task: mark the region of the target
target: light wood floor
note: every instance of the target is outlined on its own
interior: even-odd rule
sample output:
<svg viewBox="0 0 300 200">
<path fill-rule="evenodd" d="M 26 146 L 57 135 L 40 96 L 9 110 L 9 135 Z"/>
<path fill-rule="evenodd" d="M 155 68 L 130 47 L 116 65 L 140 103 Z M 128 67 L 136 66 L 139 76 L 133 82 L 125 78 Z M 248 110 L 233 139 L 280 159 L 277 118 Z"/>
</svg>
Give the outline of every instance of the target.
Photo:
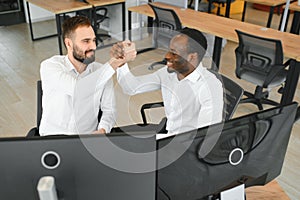
<svg viewBox="0 0 300 200">
<path fill-rule="evenodd" d="M 28 24 L 22 24 L 5 27 L 0 27 L 0 89 L 1 93 L 0 100 L 0 137 L 24 136 L 30 128 L 35 126 L 36 122 L 36 82 L 39 78 L 39 66 L 41 61 L 54 55 L 58 54 L 57 38 L 53 38 L 32 42 L 30 36 Z M 300 199 L 300 152 L 299 148 L 300 144 L 300 122 L 294 123 L 294 125 L 285 160 L 281 175 L 277 179 L 279 183 L 292 200 Z M 146 102 L 160 101 L 161 97 L 159 92 L 154 92 L 142 95 L 138 95 L 131 97 L 124 95 L 116 83 L 115 88 L 117 92 L 118 108 L 119 115 L 117 122 L 118 126 L 139 122 L 141 122 L 139 111 L 141 105 Z M 237 44 L 228 41 L 222 53 L 221 66 L 221 72 L 237 82 L 243 87 L 248 90 L 253 90 L 254 87 L 236 78 L 234 74 L 235 63 L 234 50 Z M 150 73 L 147 69 L 148 64 L 161 59 L 163 54 L 159 51 L 139 55 L 135 62 L 130 64 L 133 71 L 137 74 Z M 264 26 L 266 24 L 268 13 L 248 8 L 246 17 L 246 21 Z M 50 33 L 54 33 L 55 29 L 53 22 L 45 22 L 35 24 L 35 34 Z M 238 116 L 257 111 L 256 107 L 250 104 L 243 104 L 239 106 L 235 116 Z M 97 61 L 102 62 L 106 62 L 108 57 L 108 50 L 97 50 Z M 163 114 L 161 110 L 149 113 L 152 120 Z M 273 19 L 272 28 L 278 29 L 279 16 L 275 15 Z M 295 101 L 300 102 L 299 84 L 295 96 Z M 274 99 L 278 99 L 280 97 L 273 91 L 270 96 Z M 240 19 L 242 15 L 232 15 L 232 18 Z"/>
</svg>

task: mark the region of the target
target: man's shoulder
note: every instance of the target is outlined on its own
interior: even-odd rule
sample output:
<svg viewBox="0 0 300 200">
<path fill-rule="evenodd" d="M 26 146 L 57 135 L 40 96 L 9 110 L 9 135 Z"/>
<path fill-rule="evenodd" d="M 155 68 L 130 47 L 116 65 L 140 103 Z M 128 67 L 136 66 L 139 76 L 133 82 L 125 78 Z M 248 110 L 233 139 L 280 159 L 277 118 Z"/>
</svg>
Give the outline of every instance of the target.
<svg viewBox="0 0 300 200">
<path fill-rule="evenodd" d="M 55 55 L 51 57 L 44 60 L 43 62 L 47 61 L 45 62 L 49 61 L 52 62 L 50 61 L 54 62 L 57 61 L 55 62 L 64 60 L 66 56 L 64 55 Z"/>
<path fill-rule="evenodd" d="M 42 61 L 42 63 L 60 63 L 64 62 L 66 56 L 62 55 L 56 55 L 54 56 L 53 56 L 49 58 Z"/>
<path fill-rule="evenodd" d="M 205 68 L 202 72 L 203 76 L 204 74 L 204 78 L 207 82 L 208 80 L 209 85 L 213 87 L 220 86 L 222 86 L 221 76 L 218 72 L 214 72 L 210 70 L 206 69 Z"/>
<path fill-rule="evenodd" d="M 156 71 L 153 73 L 155 73 L 159 76 L 163 78 L 165 78 L 173 75 L 177 73 L 172 73 L 168 72 L 168 67 L 166 66 L 164 66 L 162 67 Z"/>
<path fill-rule="evenodd" d="M 45 70 L 47 71 L 50 70 L 64 70 L 67 65 L 66 62 L 66 56 L 56 55 L 54 56 L 53 56 L 41 62 L 40 68 L 41 72 Z"/>
</svg>

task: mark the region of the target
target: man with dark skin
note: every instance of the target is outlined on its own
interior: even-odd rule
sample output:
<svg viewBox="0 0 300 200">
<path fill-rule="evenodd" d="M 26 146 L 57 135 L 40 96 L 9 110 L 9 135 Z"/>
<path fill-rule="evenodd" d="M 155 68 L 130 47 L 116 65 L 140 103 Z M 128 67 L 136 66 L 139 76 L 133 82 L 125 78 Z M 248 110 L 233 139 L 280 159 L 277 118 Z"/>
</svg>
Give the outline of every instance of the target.
<svg viewBox="0 0 300 200">
<path fill-rule="evenodd" d="M 185 28 L 172 38 L 169 46 L 169 50 L 164 57 L 167 61 L 166 66 L 153 73 L 142 76 L 134 76 L 130 71 L 126 64 L 117 70 L 117 77 L 120 85 L 125 93 L 131 95 L 157 90 L 161 90 L 167 119 L 167 124 L 166 128 L 168 132 L 167 136 L 195 129 L 222 121 L 223 105 L 223 89 L 222 84 L 216 76 L 203 67 L 201 62 L 205 54 L 207 46 L 207 42 L 205 36 L 200 32 L 194 29 Z M 127 49 L 134 50 L 134 43 L 128 42 L 117 43 L 112 49 L 111 56 L 122 58 Z"/>
</svg>

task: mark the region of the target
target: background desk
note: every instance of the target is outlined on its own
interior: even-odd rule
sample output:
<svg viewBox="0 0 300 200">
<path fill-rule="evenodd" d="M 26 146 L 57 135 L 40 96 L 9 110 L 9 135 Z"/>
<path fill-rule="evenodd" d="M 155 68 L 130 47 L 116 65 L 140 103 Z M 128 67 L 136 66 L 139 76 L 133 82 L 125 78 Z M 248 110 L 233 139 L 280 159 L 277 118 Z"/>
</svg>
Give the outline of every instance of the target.
<svg viewBox="0 0 300 200">
<path fill-rule="evenodd" d="M 59 0 L 61 1 L 53 0 L 27 0 L 27 7 L 29 23 L 31 35 L 31 37 L 33 41 L 37 40 L 51 37 L 56 36 L 58 37 L 59 51 L 60 55 L 62 55 L 61 32 L 61 26 L 60 15 L 72 12 L 89 9 L 93 9 L 94 16 L 95 14 L 95 10 L 97 7 L 114 5 L 117 4 L 121 4 L 122 6 L 122 18 L 121 16 L 122 24 L 123 40 L 125 39 L 125 35 L 124 32 L 126 31 L 125 18 L 125 0 L 87 0 L 88 3 L 81 2 L 77 0 Z M 57 34 L 48 35 L 43 37 L 35 38 L 33 34 L 32 22 L 31 21 L 29 3 L 31 3 L 37 6 L 45 9 L 55 14 L 56 20 Z"/>
<path fill-rule="evenodd" d="M 125 0 L 86 0 L 89 4 L 93 6 L 93 15 L 95 20 L 96 18 L 96 9 L 97 7 L 110 6 L 118 4 L 121 4 L 122 6 L 122 14 L 121 18 L 122 24 L 122 28 L 123 40 L 125 40 L 126 23 L 125 21 L 126 17 L 125 10 Z M 103 47 L 105 47 L 104 45 Z"/>
<path fill-rule="evenodd" d="M 244 0 L 244 6 L 242 16 L 242 21 L 244 21 L 245 17 L 246 10 L 247 4 L 247 2 L 260 4 L 263 5 L 270 6 L 269 16 L 268 19 L 266 27 L 267 25 L 268 29 L 271 25 L 272 19 L 274 12 L 275 7 L 278 7 L 278 9 L 287 2 L 285 1 L 287 0 Z"/>
<path fill-rule="evenodd" d="M 61 33 L 61 26 L 60 15 L 81 10 L 90 9 L 92 8 L 92 6 L 86 3 L 75 0 L 59 0 L 61 1 L 53 0 L 27 0 L 26 3 L 27 5 L 28 17 L 31 35 L 31 39 L 34 40 L 32 41 L 42 39 L 54 36 L 57 36 L 58 38 L 59 52 L 61 56 L 62 54 Z M 55 14 L 57 31 L 57 34 L 50 35 L 42 37 L 36 38 L 34 38 L 32 25 L 30 13 L 29 3 L 33 4 L 37 6 L 47 10 Z"/>
<path fill-rule="evenodd" d="M 285 56 L 291 59 L 285 88 L 281 100 L 281 104 L 287 104 L 293 100 L 299 76 L 300 66 L 300 36 L 285 32 L 281 32 L 277 30 L 264 27 L 228 18 L 218 16 L 202 12 L 200 12 L 190 9 L 184 9 L 156 2 L 154 5 L 166 8 L 171 8 L 176 12 L 183 25 L 184 26 L 196 29 L 203 32 L 215 35 L 215 43 L 213 56 L 213 60 L 218 68 L 220 62 L 222 38 L 232 41 L 238 42 L 238 37 L 235 31 L 237 29 L 254 35 L 281 40 Z M 141 5 L 128 8 L 128 20 L 129 30 L 131 30 L 131 12 L 134 12 L 152 17 L 155 15 L 149 5 Z"/>
<path fill-rule="evenodd" d="M 289 11 L 290 10 L 294 11 L 294 15 L 292 23 L 290 32 L 295 34 L 299 34 L 300 24 L 300 5 L 298 5 L 298 1 L 294 1 L 296 2 L 291 3 L 289 7 Z"/>
</svg>

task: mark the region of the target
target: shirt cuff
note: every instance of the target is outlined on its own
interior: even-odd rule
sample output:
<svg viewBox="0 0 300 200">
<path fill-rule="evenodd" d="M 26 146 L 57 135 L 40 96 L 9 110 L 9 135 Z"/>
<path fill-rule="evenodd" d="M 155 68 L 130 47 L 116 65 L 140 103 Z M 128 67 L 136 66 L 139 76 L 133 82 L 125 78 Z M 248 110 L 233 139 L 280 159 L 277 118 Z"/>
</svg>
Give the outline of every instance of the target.
<svg viewBox="0 0 300 200">
<path fill-rule="evenodd" d="M 106 75 L 111 76 L 115 73 L 115 71 L 111 65 L 110 66 L 109 62 L 107 62 L 104 64 L 105 66 L 106 73 L 109 73 Z"/>
<path fill-rule="evenodd" d="M 126 74 L 130 72 L 129 68 L 127 63 L 125 63 L 125 64 L 117 69 L 117 77 L 118 79 L 122 77 Z"/>
</svg>

